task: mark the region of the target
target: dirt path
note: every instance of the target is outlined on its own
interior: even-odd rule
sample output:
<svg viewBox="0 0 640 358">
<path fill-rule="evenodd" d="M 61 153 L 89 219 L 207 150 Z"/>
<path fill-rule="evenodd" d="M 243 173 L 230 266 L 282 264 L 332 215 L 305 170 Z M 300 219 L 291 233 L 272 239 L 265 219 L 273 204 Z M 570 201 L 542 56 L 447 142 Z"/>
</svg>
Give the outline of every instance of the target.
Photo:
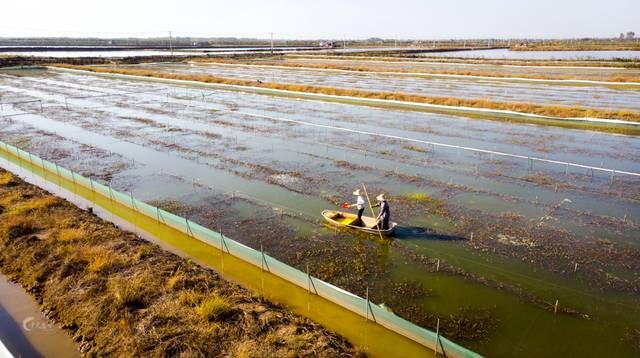
<svg viewBox="0 0 640 358">
<path fill-rule="evenodd" d="M 307 319 L 296 316 L 236 285 L 223 280 L 218 274 L 172 254 L 56 197 L 0 169 L 0 271 L 22 285 L 40 304 L 45 315 L 54 320 L 71 335 L 84 355 L 151 356 L 231 356 L 235 357 L 272 356 L 358 356 L 362 355 L 343 339 Z"/>
</svg>

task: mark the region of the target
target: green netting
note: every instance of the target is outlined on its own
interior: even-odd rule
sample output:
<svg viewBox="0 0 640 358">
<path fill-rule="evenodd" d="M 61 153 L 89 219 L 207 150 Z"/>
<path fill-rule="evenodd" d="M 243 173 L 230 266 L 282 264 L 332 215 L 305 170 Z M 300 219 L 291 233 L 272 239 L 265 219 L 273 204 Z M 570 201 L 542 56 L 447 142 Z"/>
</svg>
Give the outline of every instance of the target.
<svg viewBox="0 0 640 358">
<path fill-rule="evenodd" d="M 104 197 L 110 198 L 124 206 L 137 211 L 157 221 L 189 235 L 229 254 L 248 262 L 313 293 L 383 326 L 390 330 L 409 338 L 427 347 L 440 352 L 444 349 L 447 356 L 462 357 L 481 357 L 477 354 L 438 335 L 434 332 L 418 326 L 363 298 L 316 278 L 271 257 L 262 252 L 242 244 L 212 230 L 190 221 L 186 218 L 178 216 L 135 199 L 132 195 L 119 192 L 99 183 L 5 143 L 0 142 L 0 150 L 29 163 L 34 167 L 39 167 L 50 173 L 84 187 Z M 30 168 L 22 166 L 25 170 Z"/>
</svg>

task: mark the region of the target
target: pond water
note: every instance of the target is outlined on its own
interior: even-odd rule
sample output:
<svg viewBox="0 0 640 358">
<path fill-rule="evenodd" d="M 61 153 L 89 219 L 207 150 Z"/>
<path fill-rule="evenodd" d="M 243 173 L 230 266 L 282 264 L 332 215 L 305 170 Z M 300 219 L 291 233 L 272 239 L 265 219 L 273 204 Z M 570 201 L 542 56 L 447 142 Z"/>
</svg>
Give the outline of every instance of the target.
<svg viewBox="0 0 640 358">
<path fill-rule="evenodd" d="M 43 316 L 36 302 L 26 293 L 22 287 L 7 280 L 5 276 L 0 273 L 0 340 L 15 357 L 79 357 L 80 355 L 75 344 L 69 335 Z"/>
<path fill-rule="evenodd" d="M 1 114 L 10 117 L 0 118 L 0 139 L 147 201 L 174 202 L 195 221 L 216 230 L 222 226 L 226 235 L 255 248 L 263 245 L 269 254 L 301 269 L 308 263 L 317 275 L 363 296 L 368 281 L 372 299 L 429 328 L 435 328 L 434 317 L 465 317 L 476 324 L 485 316 L 492 317 L 483 337 L 452 339 L 489 356 L 598 355 L 613 352 L 618 356 L 635 356 L 632 344 L 620 339 L 640 321 L 639 297 L 607 282 L 611 276 L 632 287 L 638 282 L 637 266 L 640 208 L 638 179 L 573 170 L 567 173 L 565 166 L 535 164 L 459 150 L 408 142 L 384 136 L 397 136 L 614 168 L 618 170 L 640 171 L 638 138 L 464 118 L 457 116 L 371 108 L 172 85 L 40 71 L 24 71 L 22 77 L 0 76 L 3 103 L 38 98 L 44 102 L 43 112 L 33 104 L 4 105 Z M 394 219 L 402 224 L 392 245 L 319 225 L 319 212 L 351 199 L 350 193 L 365 182 L 371 194 L 385 191 L 392 199 Z M 557 298 L 562 310 L 556 315 L 551 308 Z M 435 260 L 442 260 L 442 272 L 436 272 Z M 425 199 L 425 195 L 443 204 L 441 208 Z M 562 345 L 546 344 L 561 339 Z M 580 270 L 572 270 L 577 259 Z"/>
<path fill-rule="evenodd" d="M 619 58 L 630 59 L 634 58 L 640 60 L 640 51 L 512 51 L 508 49 L 496 49 L 484 50 L 479 50 L 457 51 L 451 52 L 429 53 L 424 53 L 419 56 L 428 57 L 452 57 L 475 58 L 508 59 L 572 59 L 576 60 L 581 59 L 598 59 L 598 60 Z"/>
<path fill-rule="evenodd" d="M 396 76 L 372 73 L 350 73 L 315 70 L 311 69 L 221 65 L 209 64 L 158 64 L 134 66 L 134 67 L 164 72 L 192 74 L 203 74 L 245 80 L 293 84 L 300 84 L 372 91 L 409 93 L 425 96 L 476 99 L 486 99 L 498 101 L 521 102 L 544 104 L 555 104 L 574 105 L 593 108 L 626 108 L 632 110 L 640 110 L 640 90 L 636 89 L 626 90 L 609 88 L 601 86 L 572 86 L 548 84 L 523 83 L 495 80 L 429 78 L 414 76 Z"/>
<path fill-rule="evenodd" d="M 157 56 L 170 56 L 172 52 L 168 49 L 164 50 L 100 50 L 96 51 L 90 50 L 77 50 L 77 49 L 66 51 L 61 50 L 49 51 L 31 51 L 27 50 L 11 51 L 4 51 L 0 46 L 0 54 L 5 55 L 43 57 L 55 57 L 59 58 L 76 57 L 103 57 L 107 58 Z M 239 54 L 248 52 L 255 53 L 269 53 L 270 49 L 266 47 L 213 47 L 209 48 L 177 49 L 173 51 L 174 56 L 201 56 L 204 54 Z M 300 48 L 296 47 L 277 47 L 274 51 L 281 52 L 292 52 L 302 50 L 314 49 L 304 47 Z"/>
</svg>

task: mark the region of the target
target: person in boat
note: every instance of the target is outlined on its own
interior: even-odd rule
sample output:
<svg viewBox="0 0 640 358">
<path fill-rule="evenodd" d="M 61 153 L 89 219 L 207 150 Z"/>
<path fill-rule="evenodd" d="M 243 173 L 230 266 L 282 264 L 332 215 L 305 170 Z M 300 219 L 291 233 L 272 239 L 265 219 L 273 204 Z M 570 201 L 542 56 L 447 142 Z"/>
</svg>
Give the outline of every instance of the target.
<svg viewBox="0 0 640 358">
<path fill-rule="evenodd" d="M 353 192 L 353 195 L 357 196 L 356 202 L 355 204 L 351 204 L 350 207 L 356 207 L 358 211 L 357 214 L 357 219 L 351 223 L 351 225 L 356 226 L 364 226 L 364 224 L 362 220 L 362 216 L 364 212 L 365 208 L 365 201 L 359 189 L 357 189 L 357 190 Z"/>
<path fill-rule="evenodd" d="M 389 204 L 384 195 L 385 194 L 381 194 L 376 197 L 378 203 L 373 207 L 380 207 L 380 211 L 376 219 L 378 223 L 378 228 L 381 228 L 383 230 L 389 230 L 390 210 Z"/>
</svg>

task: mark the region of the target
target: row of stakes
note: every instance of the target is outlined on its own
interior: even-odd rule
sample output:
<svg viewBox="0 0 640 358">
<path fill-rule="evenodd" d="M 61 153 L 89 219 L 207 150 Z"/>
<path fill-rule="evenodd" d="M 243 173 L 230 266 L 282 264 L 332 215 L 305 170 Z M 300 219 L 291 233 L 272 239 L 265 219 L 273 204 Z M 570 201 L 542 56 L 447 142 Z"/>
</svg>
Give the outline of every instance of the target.
<svg viewBox="0 0 640 358">
<path fill-rule="evenodd" d="M 33 100 L 31 101 L 26 101 L 11 103 L 12 104 L 39 102 L 40 104 L 40 108 L 41 114 L 43 111 L 43 105 L 42 100 Z M 610 170 L 610 182 L 612 185 L 615 180 L 615 170 Z M 535 160 L 534 158 L 528 157 L 529 169 L 532 170 L 533 168 L 533 163 Z M 566 163 L 565 175 L 568 175 L 570 163 Z M 65 99 L 65 108 L 69 111 L 69 106 L 68 101 L 66 96 Z M 430 145 L 432 154 L 435 152 L 435 144 L 431 143 Z M 594 169 L 589 167 L 589 171 L 592 177 L 594 176 Z M 205 100 L 205 96 L 204 92 L 201 92 L 201 96 L 203 101 Z M 187 96 L 189 93 L 188 87 L 184 89 Z M 167 102 L 169 102 L 169 92 L 167 89 Z M 476 165 L 476 176 L 478 176 L 478 169 Z M 493 157 L 492 153 L 489 154 Z M 476 154 L 481 154 L 480 152 Z M 365 155 L 366 157 L 366 150 Z"/>
<path fill-rule="evenodd" d="M 610 184 L 613 184 L 615 181 L 615 177 L 616 171 L 611 169 L 610 174 Z M 533 170 L 533 166 L 535 159 L 527 157 L 529 170 Z M 41 114 L 43 111 L 43 107 L 42 100 L 36 100 L 32 101 L 18 102 L 21 103 L 39 102 L 40 106 Z M 570 163 L 565 163 L 565 175 L 569 174 Z M 435 153 L 435 144 L 429 144 L 431 150 L 430 152 L 431 154 Z M 594 169 L 589 167 L 588 172 L 592 178 L 594 176 Z M 475 165 L 475 176 L 480 176 L 478 165 Z M 65 109 L 69 110 L 68 102 L 65 96 Z M 365 159 L 367 155 L 367 151 L 363 149 Z M 202 93 L 202 98 L 204 102 L 205 96 L 204 92 Z M 557 183 L 554 188 L 557 193 L 558 189 Z M 167 103 L 169 100 L 169 94 L 167 91 Z M 237 135 L 234 140 L 237 144 Z M 328 153 L 328 144 L 325 149 Z M 478 152 L 474 152 L 474 154 L 483 154 Z M 490 156 L 493 157 L 493 154 L 490 153 Z M 396 170 L 397 173 L 397 167 Z"/>
<path fill-rule="evenodd" d="M 554 186 L 554 191 L 558 193 L 558 185 L 557 182 Z M 195 187 L 196 185 L 196 180 L 194 177 L 191 184 Z M 626 224 L 627 215 L 625 214 L 622 220 L 624 224 L 625 222 Z M 135 158 L 132 158 L 132 163 L 135 168 L 136 164 Z M 235 199 L 235 191 L 233 191 L 231 195 L 232 195 L 232 199 Z M 7 144 L 5 142 L 6 149 L 5 149 L 8 153 L 9 151 Z M 282 218 L 283 213 L 282 209 L 281 211 L 281 215 L 280 215 Z M 477 165 L 476 168 L 476 174 L 478 170 L 478 169 Z M 31 158 L 31 153 L 28 153 L 30 158 Z M 198 183 L 198 185 L 203 186 L 202 184 Z M 614 178 L 612 174 L 612 181 L 613 179 Z M 397 166 L 395 171 L 397 172 Z M 212 188 L 208 188 L 212 190 L 214 189 Z M 472 234 L 471 239 L 473 236 L 473 232 Z M 593 169 L 590 170 L 593 172 Z M 44 168 L 44 164 L 42 164 L 43 166 Z M 56 166 L 57 168 L 57 163 Z M 93 182 L 92 185 L 93 187 Z"/>
</svg>

